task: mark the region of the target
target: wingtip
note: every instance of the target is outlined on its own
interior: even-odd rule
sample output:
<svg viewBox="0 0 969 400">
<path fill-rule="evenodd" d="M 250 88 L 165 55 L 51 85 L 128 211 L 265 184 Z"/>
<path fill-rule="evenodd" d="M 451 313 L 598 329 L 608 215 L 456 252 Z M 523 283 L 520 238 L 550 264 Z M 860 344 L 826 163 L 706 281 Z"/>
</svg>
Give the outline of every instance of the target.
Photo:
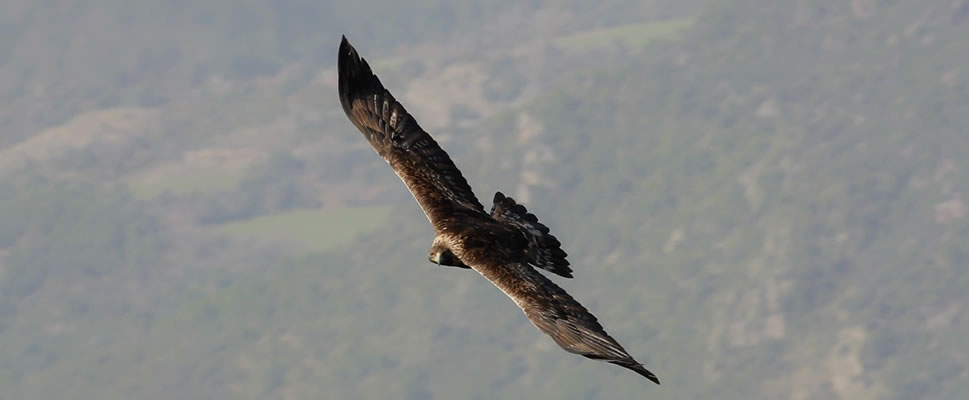
<svg viewBox="0 0 969 400">
<path fill-rule="evenodd" d="M 354 64 L 359 64 L 354 61 L 358 61 L 359 57 L 354 47 L 349 42 L 345 35 L 341 35 L 341 40 L 339 48 L 338 63 L 338 69 L 342 72 Z"/>
<path fill-rule="evenodd" d="M 657 376 L 647 369 L 641 365 L 637 368 L 630 368 L 639 374 L 658 385 L 660 385 L 660 382 Z"/>
<path fill-rule="evenodd" d="M 357 51 L 349 42 L 345 35 L 341 35 L 341 42 L 337 61 L 338 79 L 338 86 L 341 103 L 346 111 L 349 110 L 351 99 L 357 96 L 371 95 L 383 91 L 383 87 L 378 79 L 373 73 L 369 65 L 365 59 L 359 55 Z"/>
<path fill-rule="evenodd" d="M 616 361 L 608 361 L 611 363 L 631 370 L 653 382 L 658 385 L 660 385 L 660 382 L 657 376 L 642 365 L 634 360 L 628 359 L 630 360 Z"/>
</svg>

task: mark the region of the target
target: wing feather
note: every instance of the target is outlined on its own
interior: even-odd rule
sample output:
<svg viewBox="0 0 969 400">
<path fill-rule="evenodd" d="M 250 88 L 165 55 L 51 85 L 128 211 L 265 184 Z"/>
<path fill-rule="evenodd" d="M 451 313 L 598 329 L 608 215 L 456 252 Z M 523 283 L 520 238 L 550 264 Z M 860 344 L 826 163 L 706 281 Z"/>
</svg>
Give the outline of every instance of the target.
<svg viewBox="0 0 969 400">
<path fill-rule="evenodd" d="M 563 289 L 527 264 L 519 263 L 504 263 L 495 259 L 490 259 L 484 263 L 471 264 L 472 268 L 479 272 L 518 304 L 528 318 L 538 329 L 551 337 L 560 347 L 569 352 L 593 359 L 611 363 L 627 368 L 658 384 L 658 378 L 637 361 L 614 339 L 602 327 L 597 318 Z"/>
<path fill-rule="evenodd" d="M 477 199 L 468 183 L 447 154 L 430 135 L 421 128 L 416 121 L 381 83 L 373 73 L 369 65 L 343 36 L 338 57 L 338 85 L 341 104 L 350 121 L 357 127 L 377 153 L 389 163 L 414 196 L 435 228 L 443 218 L 457 212 L 468 211 L 485 214 L 484 207 Z"/>
</svg>

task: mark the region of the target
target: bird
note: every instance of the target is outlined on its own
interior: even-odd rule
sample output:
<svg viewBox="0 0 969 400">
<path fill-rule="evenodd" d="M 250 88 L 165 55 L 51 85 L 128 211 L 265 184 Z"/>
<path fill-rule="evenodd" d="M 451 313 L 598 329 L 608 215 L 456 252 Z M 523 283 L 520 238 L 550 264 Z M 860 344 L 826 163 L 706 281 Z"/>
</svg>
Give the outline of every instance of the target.
<svg viewBox="0 0 969 400">
<path fill-rule="evenodd" d="M 346 115 L 380 157 L 389 164 L 417 201 L 435 232 L 428 256 L 429 262 L 442 266 L 474 270 L 511 298 L 535 327 L 549 336 L 565 351 L 627 368 L 657 384 L 659 379 L 634 358 L 604 330 L 597 318 L 563 289 L 535 269 L 542 269 L 565 278 L 573 278 L 573 271 L 559 240 L 521 204 L 500 192 L 495 193 L 491 210 L 487 212 L 449 156 L 382 84 L 367 62 L 343 34 L 337 59 L 339 100 Z"/>
</svg>

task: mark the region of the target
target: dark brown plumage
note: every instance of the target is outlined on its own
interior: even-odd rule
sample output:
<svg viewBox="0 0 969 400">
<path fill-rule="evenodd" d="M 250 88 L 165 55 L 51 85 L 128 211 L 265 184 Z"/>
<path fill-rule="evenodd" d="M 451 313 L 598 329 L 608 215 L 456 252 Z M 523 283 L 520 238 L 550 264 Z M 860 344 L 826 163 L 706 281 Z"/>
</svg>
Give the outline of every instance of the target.
<svg viewBox="0 0 969 400">
<path fill-rule="evenodd" d="M 550 336 L 565 350 L 588 358 L 612 363 L 632 370 L 658 384 L 658 378 L 630 356 L 623 347 L 607 334 L 592 314 L 562 289 L 532 267 L 538 267 L 567 278 L 572 278 L 572 271 L 559 242 L 538 219 L 510 197 L 496 192 L 490 213 L 486 213 L 465 179 L 446 153 L 382 85 L 367 63 L 343 36 L 338 55 L 339 95 L 343 110 L 378 154 L 388 162 L 419 203 L 436 232 L 429 256 L 430 261 L 442 265 L 474 269 L 513 299 L 537 328 Z"/>
</svg>

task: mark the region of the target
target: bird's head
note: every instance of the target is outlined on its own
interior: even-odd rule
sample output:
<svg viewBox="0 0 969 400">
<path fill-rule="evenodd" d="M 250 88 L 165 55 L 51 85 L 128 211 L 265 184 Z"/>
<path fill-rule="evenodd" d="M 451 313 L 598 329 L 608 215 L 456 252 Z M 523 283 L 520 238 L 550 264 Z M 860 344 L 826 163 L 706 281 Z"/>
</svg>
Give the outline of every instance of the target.
<svg viewBox="0 0 969 400">
<path fill-rule="evenodd" d="M 441 253 L 441 252 L 430 251 L 428 260 L 432 263 L 440 265 Z"/>
<path fill-rule="evenodd" d="M 463 265 L 451 251 L 445 246 L 441 244 L 434 244 L 429 251 L 429 261 L 432 263 L 445 266 L 459 266 Z"/>
<path fill-rule="evenodd" d="M 459 265 L 458 260 L 451 251 L 445 248 L 443 249 L 434 249 L 432 248 L 430 252 L 427 256 L 427 259 L 431 262 L 438 265 Z"/>
</svg>

